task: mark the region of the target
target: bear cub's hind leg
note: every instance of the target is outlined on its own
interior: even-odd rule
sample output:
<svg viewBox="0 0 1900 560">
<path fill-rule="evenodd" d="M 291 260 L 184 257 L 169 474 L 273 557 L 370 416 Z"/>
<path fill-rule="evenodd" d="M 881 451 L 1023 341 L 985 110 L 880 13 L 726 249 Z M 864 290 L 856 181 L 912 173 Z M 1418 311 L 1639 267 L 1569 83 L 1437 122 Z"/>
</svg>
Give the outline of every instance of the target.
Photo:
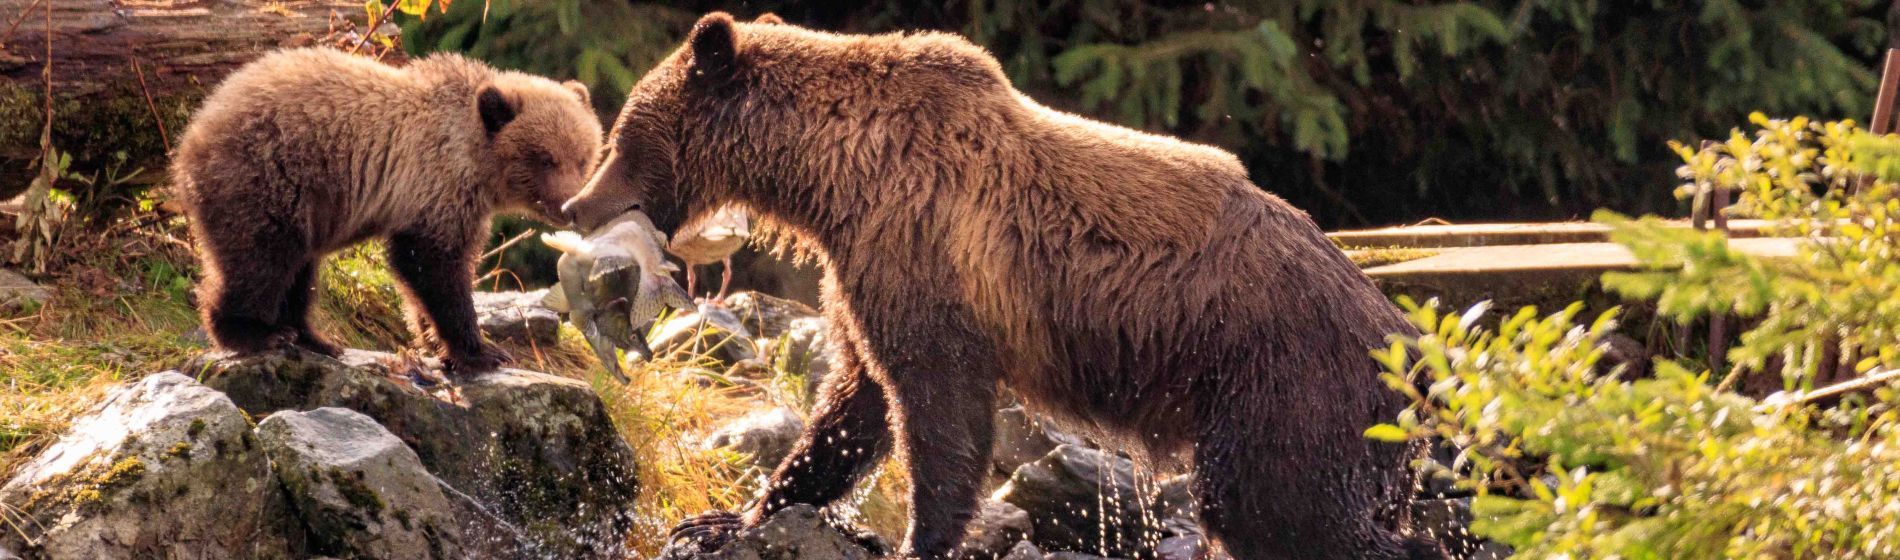
<svg viewBox="0 0 1900 560">
<path fill-rule="evenodd" d="M 318 268 L 321 262 L 320 258 L 313 258 L 309 263 L 304 264 L 294 276 L 278 318 L 278 323 L 295 333 L 294 345 L 306 350 L 332 357 L 341 356 L 342 349 L 314 330 L 309 321 L 309 311 L 317 297 Z"/>
<path fill-rule="evenodd" d="M 259 237 L 259 245 L 241 255 L 217 254 L 215 280 L 205 286 L 205 319 L 210 336 L 219 346 L 239 354 L 252 354 L 286 347 L 296 340 L 296 330 L 282 325 L 281 315 L 292 280 L 291 259 L 303 257 L 300 247 L 278 247 L 279 243 L 262 243 L 265 238 Z"/>
</svg>

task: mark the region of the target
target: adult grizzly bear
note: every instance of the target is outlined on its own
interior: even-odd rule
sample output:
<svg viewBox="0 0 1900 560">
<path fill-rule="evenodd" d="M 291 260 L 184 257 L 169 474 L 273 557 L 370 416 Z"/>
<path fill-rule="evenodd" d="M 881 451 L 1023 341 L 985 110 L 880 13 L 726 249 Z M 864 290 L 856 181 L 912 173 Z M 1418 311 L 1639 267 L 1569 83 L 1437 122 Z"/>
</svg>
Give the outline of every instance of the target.
<svg viewBox="0 0 1900 560">
<path fill-rule="evenodd" d="M 225 79 L 195 114 L 172 160 L 175 188 L 188 213 L 204 272 L 200 302 L 211 339 L 226 349 L 245 354 L 288 344 L 335 356 L 340 350 L 313 331 L 307 319 L 322 256 L 374 236 L 388 240 L 388 263 L 405 288 L 412 327 L 444 357 L 448 372 L 461 375 L 492 369 L 508 357 L 480 337 L 471 297 L 472 266 L 493 212 L 516 211 L 535 216 L 558 215 L 558 205 L 583 186 L 601 139 L 601 125 L 587 104 L 585 88 L 513 72 L 503 72 L 455 55 L 431 56 L 400 69 L 327 48 L 280 51 L 255 60 Z"/>
<path fill-rule="evenodd" d="M 700 20 L 685 46 L 641 79 L 609 136 L 609 150 L 589 187 L 564 207 L 579 226 L 588 229 L 628 209 L 643 209 L 666 232 L 729 202 L 743 206 L 816 252 L 825 272 L 823 303 L 840 353 L 806 433 L 743 519 L 717 513 L 689 522 L 680 533 L 715 541 L 736 523 L 755 523 L 791 503 L 826 504 L 844 495 L 893 443 L 913 483 L 906 556 L 945 558 L 961 540 L 991 453 L 992 417 L 999 379 L 1044 415 L 1166 467 L 1191 467 L 1205 527 L 1223 549 L 1238 558 L 1391 558 L 1443 556 L 1430 539 L 1405 536 L 1400 504 L 1409 497 L 1408 447 L 1363 439 L 1363 429 L 1396 416 L 1404 403 L 1381 383 L 1369 351 L 1408 326 L 1401 315 L 1305 214 L 1254 186 L 1234 157 L 1220 150 L 1090 121 L 1043 108 L 1014 90 L 991 55 L 958 37 L 940 33 L 841 36 L 784 25 L 739 24 L 716 12 Z"/>
</svg>

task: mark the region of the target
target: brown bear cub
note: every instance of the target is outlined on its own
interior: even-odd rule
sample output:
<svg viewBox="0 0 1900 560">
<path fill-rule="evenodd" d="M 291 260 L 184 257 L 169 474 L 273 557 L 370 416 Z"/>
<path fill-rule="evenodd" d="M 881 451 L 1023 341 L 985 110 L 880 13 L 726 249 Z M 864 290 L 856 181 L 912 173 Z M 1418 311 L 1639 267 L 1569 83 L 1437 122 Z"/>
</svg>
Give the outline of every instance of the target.
<svg viewBox="0 0 1900 560">
<path fill-rule="evenodd" d="M 186 207 L 204 271 L 199 301 L 211 338 L 223 349 L 245 354 L 291 345 L 334 356 L 340 350 L 311 329 L 307 314 L 315 296 L 319 263 L 324 255 L 370 238 L 386 239 L 388 263 L 404 288 L 412 328 L 442 356 L 450 373 L 465 375 L 493 369 L 509 357 L 481 338 L 472 302 L 472 271 L 493 213 L 511 211 L 545 219 L 584 184 L 601 140 L 601 127 L 582 86 L 497 69 L 454 55 L 435 55 L 399 68 L 327 48 L 279 51 L 256 60 L 224 79 L 195 114 L 173 157 L 174 192 Z"/>
<path fill-rule="evenodd" d="M 682 545 L 713 546 L 739 524 L 755 524 L 791 503 L 830 504 L 894 448 L 913 482 L 905 556 L 947 558 L 962 539 L 990 460 L 993 411 L 1000 381 L 1040 414 L 1164 469 L 1191 469 L 1202 522 L 1219 549 L 1238 558 L 1442 558 L 1436 541 L 1407 533 L 1411 446 L 1367 440 L 1364 429 L 1396 417 L 1405 403 L 1384 385 L 1370 351 L 1409 326 L 1399 312 L 1304 213 L 1254 185 L 1234 156 L 1223 151 L 1079 118 L 1041 107 L 1012 88 L 993 56 L 958 36 L 938 33 L 843 36 L 779 24 L 739 23 L 717 12 L 701 19 L 684 46 L 648 73 L 629 95 L 592 183 L 563 209 L 587 229 L 629 209 L 645 210 L 668 233 L 724 204 L 739 204 L 816 256 L 825 272 L 823 303 L 839 353 L 803 438 L 744 517 L 716 513 L 689 522 L 676 533 Z"/>
</svg>

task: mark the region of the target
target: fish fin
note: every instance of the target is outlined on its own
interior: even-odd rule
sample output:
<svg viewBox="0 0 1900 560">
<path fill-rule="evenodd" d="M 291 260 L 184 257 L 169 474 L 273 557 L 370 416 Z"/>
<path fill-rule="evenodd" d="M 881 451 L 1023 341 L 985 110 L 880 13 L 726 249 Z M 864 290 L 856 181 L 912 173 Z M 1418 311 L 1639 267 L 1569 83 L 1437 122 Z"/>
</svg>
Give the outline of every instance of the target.
<svg viewBox="0 0 1900 560">
<path fill-rule="evenodd" d="M 567 312 L 571 309 L 562 285 L 557 285 L 547 290 L 541 301 L 542 305 L 557 312 Z"/>
<path fill-rule="evenodd" d="M 596 259 L 589 273 L 589 280 L 596 283 L 604 276 L 637 265 L 632 259 L 622 256 L 601 256 Z"/>
<path fill-rule="evenodd" d="M 697 308 L 691 295 L 670 279 L 665 280 L 661 295 L 665 303 L 677 309 L 688 310 Z"/>
<path fill-rule="evenodd" d="M 541 241 L 546 245 L 564 253 L 575 254 L 584 254 L 591 251 L 594 246 L 578 233 L 570 231 L 559 231 L 550 233 L 545 233 L 540 236 Z"/>
</svg>

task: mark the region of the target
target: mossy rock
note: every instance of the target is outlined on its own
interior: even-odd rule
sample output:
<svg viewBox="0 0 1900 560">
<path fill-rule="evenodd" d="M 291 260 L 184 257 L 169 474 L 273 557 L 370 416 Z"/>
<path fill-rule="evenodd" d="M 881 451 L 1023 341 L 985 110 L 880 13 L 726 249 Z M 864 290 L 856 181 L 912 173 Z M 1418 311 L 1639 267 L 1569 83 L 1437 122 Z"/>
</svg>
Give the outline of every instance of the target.
<svg viewBox="0 0 1900 560">
<path fill-rule="evenodd" d="M 625 534 L 634 528 L 634 506 L 638 489 L 635 457 L 590 386 L 580 381 L 521 370 L 505 369 L 459 383 L 453 395 L 444 385 L 418 386 L 417 379 L 437 377 L 430 363 L 401 359 L 389 354 L 352 350 L 339 359 L 292 350 L 239 358 L 213 354 L 196 360 L 184 369 L 200 373 L 208 385 L 226 391 L 237 405 L 255 416 L 333 406 L 363 413 L 413 450 L 428 471 L 512 527 L 523 528 L 539 546 L 560 557 L 620 557 Z"/>
<path fill-rule="evenodd" d="M 275 524 L 282 507 L 265 458 L 257 453 L 214 453 L 213 440 L 240 440 L 251 428 L 228 398 L 176 373 L 168 371 L 113 390 L 96 409 L 76 419 L 67 434 L 21 468 L 16 477 L 0 488 L 0 503 L 14 504 L 26 521 L 15 526 L 21 530 L 0 532 L 0 547 L 34 558 L 265 557 L 287 555 L 290 544 Z"/>
</svg>

